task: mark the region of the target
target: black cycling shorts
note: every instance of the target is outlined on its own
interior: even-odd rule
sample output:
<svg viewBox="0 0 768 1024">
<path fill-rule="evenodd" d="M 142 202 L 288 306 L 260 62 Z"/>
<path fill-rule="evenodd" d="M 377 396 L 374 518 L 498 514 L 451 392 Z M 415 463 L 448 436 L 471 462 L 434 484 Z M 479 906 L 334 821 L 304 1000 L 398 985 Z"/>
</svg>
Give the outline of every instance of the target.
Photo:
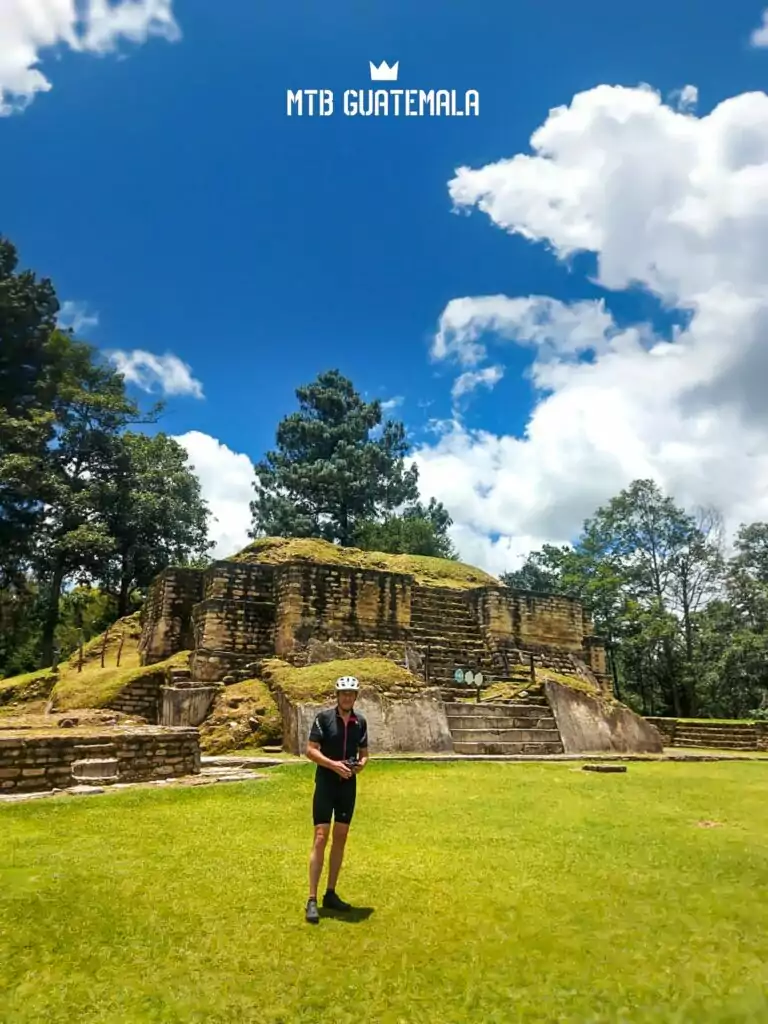
<svg viewBox="0 0 768 1024">
<path fill-rule="evenodd" d="M 356 777 L 345 780 L 334 774 L 329 777 L 320 774 L 316 778 L 313 805 L 313 819 L 315 826 L 331 823 L 333 817 L 337 823 L 350 824 L 353 816 L 356 798 Z"/>
</svg>

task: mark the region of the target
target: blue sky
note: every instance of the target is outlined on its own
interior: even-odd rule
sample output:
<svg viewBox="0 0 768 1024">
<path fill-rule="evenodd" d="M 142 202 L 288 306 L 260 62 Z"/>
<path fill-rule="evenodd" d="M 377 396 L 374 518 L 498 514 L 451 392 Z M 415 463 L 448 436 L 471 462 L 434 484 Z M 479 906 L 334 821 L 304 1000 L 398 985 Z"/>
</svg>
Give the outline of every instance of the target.
<svg viewBox="0 0 768 1024">
<path fill-rule="evenodd" d="M 176 436 L 205 435 L 189 442 L 193 461 L 226 456 L 238 481 L 227 493 L 218 458 L 199 470 L 219 513 L 223 553 L 242 536 L 243 470 L 271 445 L 277 420 L 294 408 L 294 388 L 335 366 L 369 396 L 402 400 L 395 413 L 406 421 L 424 470 L 422 480 L 453 510 L 461 552 L 495 570 L 513 563 L 530 544 L 570 538 L 590 509 L 646 468 L 688 505 L 720 501 L 727 516 L 762 515 L 764 494 L 755 462 L 746 474 L 756 482 L 734 501 L 701 476 L 693 439 L 705 444 L 700 423 L 685 454 L 664 454 L 633 418 L 604 424 L 608 435 L 628 431 L 624 451 L 641 444 L 643 457 L 596 454 L 593 434 L 575 441 L 564 425 L 561 449 L 574 445 L 572 471 L 544 473 L 557 439 L 538 452 L 517 450 L 547 393 L 572 394 L 564 378 L 537 391 L 529 377 L 535 365 L 559 366 L 563 351 L 544 359 L 541 338 L 521 337 L 519 323 L 506 331 L 474 319 L 490 350 L 484 364 L 429 355 L 440 319 L 453 299 L 488 296 L 549 296 L 564 305 L 605 297 L 617 331 L 638 321 L 649 322 L 656 342 L 698 308 L 701 287 L 716 288 L 717 280 L 687 281 L 670 267 L 671 296 L 653 276 L 660 259 L 651 242 L 637 285 L 628 285 L 620 244 L 633 245 L 617 221 L 637 198 L 623 174 L 606 175 L 606 222 L 597 230 L 595 201 L 585 215 L 598 240 L 573 256 L 566 252 L 567 219 L 551 230 L 536 221 L 537 195 L 522 196 L 526 211 L 488 216 L 473 200 L 456 216 L 449 187 L 460 167 L 479 169 L 530 151 L 530 138 L 556 108 L 601 86 L 651 86 L 675 111 L 673 91 L 695 85 L 699 120 L 727 98 L 765 90 L 768 53 L 749 42 L 762 17 L 759 3 L 647 2 L 641 8 L 611 3 L 393 2 L 377 5 L 354 2 L 265 4 L 155 1 L 155 9 L 171 12 L 179 31 L 121 35 L 115 19 L 92 45 L 67 45 L 66 27 L 85 35 L 97 18 L 54 27 L 59 46 L 37 46 L 38 68 L 51 87 L 0 120 L 2 231 L 18 245 L 22 262 L 53 279 L 61 300 L 79 304 L 99 322 L 84 324 L 81 334 L 106 351 L 177 357 L 199 384 L 170 396 L 162 428 Z M 368 88 L 368 61 L 399 60 L 400 86 L 480 91 L 479 118 L 287 117 L 285 95 L 288 88 Z M 612 110 L 608 132 L 592 117 L 583 135 L 603 163 L 656 168 L 658 135 L 644 135 L 643 113 L 634 113 L 638 149 L 622 134 L 622 115 Z M 458 375 L 492 365 L 503 375 L 493 387 L 477 386 L 456 405 L 450 391 Z M 622 408 L 621 384 L 601 381 L 584 408 Z M 7 103 L 21 74 L 0 40 L 0 86 Z M 619 266 L 617 288 L 600 285 L 601 261 Z M 609 358 L 589 344 L 576 362 Z M 637 223 L 648 223 L 653 210 L 640 204 Z M 41 0 L 22 0 L 20 11 L 41 9 Z M 661 193 L 650 198 L 673 223 Z M 511 193 L 492 185 L 500 207 Z M 546 409 L 549 425 L 571 407 L 553 411 Z M 10 32 L 30 32 L 22 16 Z M 715 185 L 706 200 L 719 209 Z M 747 116 L 747 130 L 763 135 Z M 728 466 L 729 452 L 713 454 Z"/>
</svg>

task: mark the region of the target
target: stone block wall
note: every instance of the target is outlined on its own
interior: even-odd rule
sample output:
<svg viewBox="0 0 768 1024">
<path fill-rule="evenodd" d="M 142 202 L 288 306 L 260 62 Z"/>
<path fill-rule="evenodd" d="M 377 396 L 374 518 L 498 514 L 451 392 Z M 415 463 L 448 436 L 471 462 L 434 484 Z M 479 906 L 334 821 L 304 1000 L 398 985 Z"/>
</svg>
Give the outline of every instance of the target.
<svg viewBox="0 0 768 1024">
<path fill-rule="evenodd" d="M 587 634 L 584 638 L 583 658 L 587 665 L 598 678 L 604 677 L 606 679 L 610 680 L 607 665 L 606 653 L 603 640 L 592 634 Z M 591 622 L 587 624 L 591 627 Z"/>
<path fill-rule="evenodd" d="M 469 598 L 487 645 L 492 653 L 496 674 L 506 673 L 508 666 L 521 663 L 528 665 L 532 656 L 535 666 L 571 675 L 577 665 L 573 658 L 580 660 L 595 677 L 604 692 L 611 692 L 612 684 L 607 672 L 605 651 L 602 639 L 594 635 L 591 621 L 580 602 L 568 597 L 496 588 L 482 588 L 471 592 Z"/>
<path fill-rule="evenodd" d="M 299 657 L 311 639 L 322 640 L 333 639 L 343 644 L 348 641 L 367 642 L 406 640 L 409 632 L 412 578 L 408 576 L 371 570 L 359 570 L 342 566 L 303 564 L 290 564 L 279 567 L 276 574 L 276 619 L 275 648 L 277 656 L 289 660 L 295 656 Z"/>
<path fill-rule="evenodd" d="M 193 612 L 194 649 L 200 651 L 229 653 L 254 657 L 267 657 L 275 651 L 275 612 L 274 603 L 249 600 L 218 598 L 209 598 L 197 604 Z"/>
<path fill-rule="evenodd" d="M 584 613 L 580 603 L 570 598 L 522 591 L 509 591 L 489 587 L 470 592 L 470 598 L 475 607 L 478 620 L 490 640 L 512 638 L 519 643 L 581 652 L 585 633 L 591 633 L 591 628 L 585 629 Z"/>
<path fill-rule="evenodd" d="M 203 600 L 194 607 L 192 615 L 195 652 L 191 661 L 192 677 L 198 681 L 215 682 L 261 658 L 273 656 L 275 649 L 275 570 L 273 566 L 243 565 L 222 562 L 214 565 L 206 573 L 203 586 Z"/>
<path fill-rule="evenodd" d="M 161 689 L 166 680 L 165 673 L 161 668 L 149 674 L 143 676 L 124 687 L 116 697 L 111 700 L 107 706 L 112 709 L 126 714 L 139 716 L 151 723 L 158 723 L 161 701 Z"/>
<path fill-rule="evenodd" d="M 192 608 L 202 598 L 203 586 L 203 570 L 170 568 L 160 573 L 151 586 L 146 600 L 139 652 L 142 665 L 149 665 L 166 659 L 179 651 L 191 649 L 193 643 L 192 620 Z"/>
<path fill-rule="evenodd" d="M 94 733 L 85 736 L 73 730 L 31 735 L 13 734 L 0 736 L 0 793 L 66 788 L 76 783 L 72 773 L 72 763 L 91 758 L 115 758 L 118 763 L 117 782 L 135 782 L 200 773 L 199 733 L 197 729 L 167 729 L 147 727 L 143 729 Z"/>
</svg>

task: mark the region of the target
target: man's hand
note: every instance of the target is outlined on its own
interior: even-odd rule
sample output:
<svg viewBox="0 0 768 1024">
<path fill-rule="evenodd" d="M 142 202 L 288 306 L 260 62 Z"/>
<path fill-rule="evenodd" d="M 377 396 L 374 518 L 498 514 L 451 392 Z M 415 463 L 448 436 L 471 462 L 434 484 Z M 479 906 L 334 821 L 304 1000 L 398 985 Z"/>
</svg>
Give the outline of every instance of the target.
<svg viewBox="0 0 768 1024">
<path fill-rule="evenodd" d="M 342 779 L 348 779 L 352 777 L 353 772 L 344 761 L 339 761 L 334 763 L 334 770 Z"/>
</svg>

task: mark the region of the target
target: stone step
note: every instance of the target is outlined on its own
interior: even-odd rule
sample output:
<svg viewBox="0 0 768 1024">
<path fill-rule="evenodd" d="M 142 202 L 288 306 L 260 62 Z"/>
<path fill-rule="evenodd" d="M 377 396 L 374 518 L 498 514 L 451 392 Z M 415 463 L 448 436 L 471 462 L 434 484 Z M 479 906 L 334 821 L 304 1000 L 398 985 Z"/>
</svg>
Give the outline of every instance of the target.
<svg viewBox="0 0 768 1024">
<path fill-rule="evenodd" d="M 465 741 L 461 742 L 454 742 L 454 752 L 460 754 L 473 754 L 477 755 L 486 754 L 518 755 L 527 754 L 544 756 L 564 753 L 561 741 L 548 743 L 540 742 L 529 743 L 509 742 L 488 742 L 482 741 L 478 742 Z"/>
<path fill-rule="evenodd" d="M 445 707 L 448 718 L 455 717 L 471 717 L 480 715 L 485 718 L 505 719 L 513 717 L 533 718 L 541 714 L 542 707 L 548 711 L 548 705 L 507 704 L 481 703 L 468 703 L 446 702 Z"/>
<path fill-rule="evenodd" d="M 411 635 L 410 639 L 419 641 L 423 643 L 454 645 L 458 643 L 468 643 L 485 646 L 485 642 L 480 634 L 467 631 L 449 631 L 444 622 L 431 629 L 411 629 Z"/>
<path fill-rule="evenodd" d="M 448 727 L 452 732 L 476 729 L 496 731 L 509 729 L 533 729 L 558 730 L 554 718 L 551 714 L 537 714 L 529 716 L 517 714 L 508 716 L 464 715 L 447 715 Z"/>
<path fill-rule="evenodd" d="M 560 743 L 560 732 L 555 728 L 536 729 L 532 728 L 467 728 L 455 729 L 449 726 L 454 743 L 474 742 L 553 743 Z"/>
<path fill-rule="evenodd" d="M 709 734 L 713 733 L 733 735 L 738 734 L 753 735 L 755 732 L 755 728 L 749 724 L 739 725 L 723 725 L 719 724 L 710 726 L 701 724 L 692 725 L 678 724 L 676 727 L 676 734 L 705 732 Z"/>
<path fill-rule="evenodd" d="M 118 778 L 118 760 L 114 758 L 97 758 L 93 757 L 72 762 L 71 773 L 75 780 L 91 780 L 106 781 Z"/>
<path fill-rule="evenodd" d="M 458 683 L 454 680 L 455 669 L 470 670 L 475 674 L 478 670 L 483 676 L 483 684 L 487 685 L 492 679 L 489 667 L 480 659 L 467 659 L 459 657 L 458 658 L 437 662 L 430 659 L 429 666 L 431 678 L 441 680 L 449 687 L 460 689 L 465 688 L 471 693 L 475 689 L 474 684 Z"/>
<path fill-rule="evenodd" d="M 710 747 L 716 748 L 733 749 L 753 750 L 757 748 L 756 741 L 729 740 L 725 740 L 708 737 L 696 739 L 674 739 L 674 746 L 680 746 L 705 748 Z"/>
<path fill-rule="evenodd" d="M 484 648 L 464 646 L 441 647 L 437 648 L 419 644 L 418 649 L 426 656 L 428 650 L 433 664 L 446 664 L 456 662 L 457 656 L 461 662 L 469 657 L 492 668 L 492 662 Z"/>
<path fill-rule="evenodd" d="M 426 642 L 436 643 L 445 642 L 454 643 L 458 641 L 469 641 L 484 644 L 485 642 L 479 631 L 467 629 L 451 629 L 450 625 L 442 621 L 430 626 L 411 627 L 410 634 L 411 639 Z"/>
<path fill-rule="evenodd" d="M 427 615 L 417 615 L 411 614 L 410 627 L 419 629 L 449 625 L 453 627 L 462 629 L 479 630 L 479 625 L 476 619 L 470 614 L 452 614 L 441 612 Z"/>
<path fill-rule="evenodd" d="M 117 750 L 115 743 L 108 742 L 101 744 L 75 744 L 73 748 L 73 753 L 76 758 L 85 760 L 100 759 L 110 759 L 116 754 Z"/>
<path fill-rule="evenodd" d="M 689 735 L 681 736 L 675 735 L 674 740 L 677 743 L 713 743 L 716 745 L 719 743 L 746 743 L 753 744 L 757 743 L 757 736 L 731 736 L 715 735 L 704 733 L 700 733 L 694 736 Z"/>
</svg>

